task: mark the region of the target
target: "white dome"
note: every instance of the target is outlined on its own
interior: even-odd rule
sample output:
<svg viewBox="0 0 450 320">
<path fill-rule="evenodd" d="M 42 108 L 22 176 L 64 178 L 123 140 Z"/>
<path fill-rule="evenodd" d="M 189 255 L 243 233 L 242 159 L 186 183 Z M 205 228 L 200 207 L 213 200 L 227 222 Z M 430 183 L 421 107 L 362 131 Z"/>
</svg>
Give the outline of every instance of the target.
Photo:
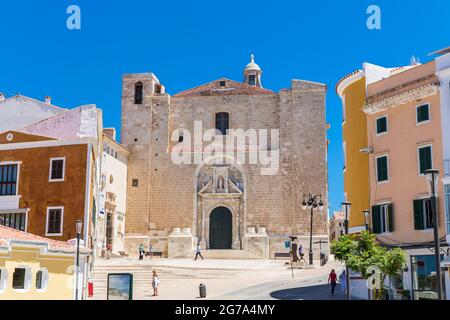
<svg viewBox="0 0 450 320">
<path fill-rule="evenodd" d="M 248 70 L 252 70 L 261 71 L 260 67 L 254 62 L 254 56 L 255 55 L 251 54 L 251 59 L 250 63 L 248 63 L 244 70 L 246 71 Z"/>
</svg>

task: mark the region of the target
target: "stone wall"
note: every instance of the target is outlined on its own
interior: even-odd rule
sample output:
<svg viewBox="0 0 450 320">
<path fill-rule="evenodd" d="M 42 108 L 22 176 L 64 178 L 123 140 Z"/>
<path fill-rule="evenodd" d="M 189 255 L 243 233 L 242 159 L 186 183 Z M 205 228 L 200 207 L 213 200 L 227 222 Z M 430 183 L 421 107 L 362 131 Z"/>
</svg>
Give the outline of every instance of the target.
<svg viewBox="0 0 450 320">
<path fill-rule="evenodd" d="M 230 115 L 230 129 L 280 129 L 280 167 L 276 175 L 261 175 L 261 165 L 249 164 L 242 165 L 246 178 L 245 193 L 245 212 L 244 231 L 249 227 L 265 227 L 267 234 L 267 251 L 260 254 L 265 257 L 271 256 L 290 234 L 305 236 L 309 234 L 310 213 L 301 209 L 302 195 L 310 193 L 321 194 L 325 203 L 325 211 L 315 213 L 313 231 L 315 235 L 327 235 L 327 183 L 325 101 L 326 88 L 323 84 L 293 80 L 292 89 L 284 89 L 279 94 L 195 96 L 170 97 L 166 94 L 153 94 L 152 87 L 157 81 L 153 74 L 124 75 L 123 84 L 122 123 L 122 142 L 131 152 L 128 165 L 128 184 L 127 235 L 142 235 L 154 237 L 161 243 L 161 247 L 174 248 L 174 243 L 168 237 L 174 228 L 191 228 L 194 237 L 199 237 L 196 233 L 195 217 L 198 213 L 196 206 L 196 164 L 175 165 L 171 160 L 171 148 L 178 142 L 170 142 L 170 136 L 174 129 L 184 128 L 194 133 L 194 121 L 202 121 L 203 130 L 215 128 L 215 113 L 227 111 Z M 137 81 L 143 82 L 145 95 L 143 105 L 134 105 L 134 85 Z M 138 186 L 132 187 L 132 181 L 138 179 Z"/>
</svg>

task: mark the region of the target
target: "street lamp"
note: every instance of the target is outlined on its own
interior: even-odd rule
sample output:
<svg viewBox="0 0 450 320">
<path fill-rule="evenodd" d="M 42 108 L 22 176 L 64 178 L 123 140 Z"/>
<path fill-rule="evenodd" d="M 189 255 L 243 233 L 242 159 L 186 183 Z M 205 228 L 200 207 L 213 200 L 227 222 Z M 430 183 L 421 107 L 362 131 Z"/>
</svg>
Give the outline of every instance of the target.
<svg viewBox="0 0 450 320">
<path fill-rule="evenodd" d="M 83 221 L 81 220 L 76 220 L 75 222 L 77 238 L 77 242 L 76 261 L 76 289 L 75 294 L 76 292 L 76 298 L 74 299 L 78 300 L 78 292 L 79 284 L 78 286 L 79 278 L 79 261 L 80 241 L 80 233 L 81 235 Z"/>
<path fill-rule="evenodd" d="M 369 210 L 365 210 L 363 211 L 365 223 L 365 229 L 366 231 L 370 231 L 369 224 L 370 211 Z"/>
<path fill-rule="evenodd" d="M 304 210 L 310 209 L 311 211 L 310 228 L 310 235 L 309 256 L 309 265 L 313 265 L 312 235 L 313 229 L 313 211 L 318 209 L 322 212 L 324 208 L 324 204 L 322 200 L 321 195 L 315 195 L 309 194 L 307 195 L 303 195 L 302 208 Z"/>
<path fill-rule="evenodd" d="M 438 181 L 439 171 L 435 169 L 429 169 L 424 172 L 428 183 L 427 186 L 429 192 L 431 203 L 431 210 L 433 222 L 434 240 L 435 260 L 436 268 L 437 282 L 436 280 L 438 295 L 438 300 L 442 300 L 442 285 L 440 259 L 440 243 L 438 225 L 438 216 L 437 199 L 436 195 L 438 191 Z"/>
<path fill-rule="evenodd" d="M 342 206 L 346 207 L 345 208 L 345 221 L 344 219 L 345 232 L 346 236 L 349 232 L 349 212 L 348 208 L 352 205 L 351 204 L 350 202 L 342 202 Z M 347 285 L 346 296 L 347 300 L 350 300 L 350 283 L 349 270 L 347 264 L 346 267 L 346 279 Z"/>
</svg>

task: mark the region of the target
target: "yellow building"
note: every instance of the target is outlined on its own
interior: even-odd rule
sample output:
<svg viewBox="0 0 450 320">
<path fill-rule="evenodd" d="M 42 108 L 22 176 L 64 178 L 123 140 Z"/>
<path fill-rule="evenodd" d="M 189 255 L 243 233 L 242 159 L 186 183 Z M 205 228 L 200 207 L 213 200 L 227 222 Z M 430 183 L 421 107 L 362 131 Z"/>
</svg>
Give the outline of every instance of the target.
<svg viewBox="0 0 450 320">
<path fill-rule="evenodd" d="M 345 200 L 351 203 L 349 224 L 350 232 L 355 231 L 355 227 L 360 227 L 365 225 L 363 211 L 369 208 L 369 163 L 367 155 L 361 152 L 367 145 L 367 129 L 366 116 L 362 109 L 365 102 L 366 94 L 366 84 L 364 71 L 358 70 L 341 79 L 337 85 L 337 92 L 342 100 L 343 110 L 343 121 L 342 126 L 344 161 L 344 169 L 343 167 Z"/>
<path fill-rule="evenodd" d="M 358 232 L 365 229 L 364 210 L 370 210 L 369 162 L 369 144 L 367 132 L 367 117 L 363 110 L 366 101 L 367 93 L 367 86 L 372 83 L 391 76 L 397 72 L 400 68 L 386 68 L 368 63 L 364 63 L 362 69 L 352 72 L 341 79 L 336 86 L 336 91 L 342 101 L 343 113 L 342 133 L 343 137 L 344 166 L 343 170 L 344 180 L 344 199 L 351 203 L 349 223 L 349 233 Z"/>
<path fill-rule="evenodd" d="M 76 247 L 68 243 L 41 237 L 28 233 L 0 225 L 0 300 L 70 300 L 75 298 L 75 263 Z M 79 299 L 84 295 L 86 279 L 86 261 L 91 250 L 80 248 Z"/>
</svg>

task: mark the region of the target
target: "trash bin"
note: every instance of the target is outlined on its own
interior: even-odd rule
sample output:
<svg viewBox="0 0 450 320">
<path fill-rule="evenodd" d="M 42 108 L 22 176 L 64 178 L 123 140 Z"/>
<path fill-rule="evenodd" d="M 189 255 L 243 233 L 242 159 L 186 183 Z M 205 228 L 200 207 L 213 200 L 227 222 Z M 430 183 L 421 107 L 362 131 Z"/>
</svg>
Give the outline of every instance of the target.
<svg viewBox="0 0 450 320">
<path fill-rule="evenodd" d="M 202 283 L 203 284 L 200 284 L 199 288 L 200 298 L 206 298 L 206 285 Z"/>
<path fill-rule="evenodd" d="M 93 297 L 93 292 L 94 288 L 93 283 L 90 279 L 88 282 L 88 297 Z"/>
<path fill-rule="evenodd" d="M 327 261 L 325 253 L 320 253 L 320 264 L 321 266 L 325 265 Z"/>
</svg>

